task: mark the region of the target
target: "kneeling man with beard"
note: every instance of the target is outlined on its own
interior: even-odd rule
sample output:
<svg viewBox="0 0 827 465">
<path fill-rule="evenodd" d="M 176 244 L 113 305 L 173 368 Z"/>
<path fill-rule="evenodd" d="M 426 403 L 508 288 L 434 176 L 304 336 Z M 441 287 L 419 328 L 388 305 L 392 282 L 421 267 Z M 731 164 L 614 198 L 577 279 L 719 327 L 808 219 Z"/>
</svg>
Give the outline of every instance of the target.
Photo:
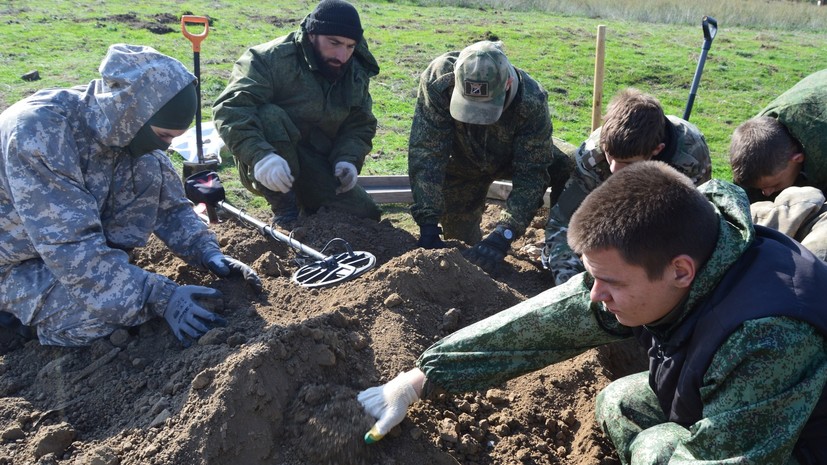
<svg viewBox="0 0 827 465">
<path fill-rule="evenodd" d="M 312 214 L 322 207 L 330 207 L 361 217 L 379 220 L 381 211 L 364 189 L 357 185 L 357 177 L 366 156 L 371 149 L 378 122 L 372 112 L 372 101 L 369 91 L 369 79 L 379 73 L 379 68 L 364 39 L 359 14 L 352 5 L 343 0 L 322 0 L 301 23 L 297 31 L 247 50 L 236 62 L 227 87 L 213 106 L 215 126 L 234 157 L 242 182 L 247 189 L 266 198 L 272 209 L 275 223 L 290 230 L 300 214 Z"/>
</svg>

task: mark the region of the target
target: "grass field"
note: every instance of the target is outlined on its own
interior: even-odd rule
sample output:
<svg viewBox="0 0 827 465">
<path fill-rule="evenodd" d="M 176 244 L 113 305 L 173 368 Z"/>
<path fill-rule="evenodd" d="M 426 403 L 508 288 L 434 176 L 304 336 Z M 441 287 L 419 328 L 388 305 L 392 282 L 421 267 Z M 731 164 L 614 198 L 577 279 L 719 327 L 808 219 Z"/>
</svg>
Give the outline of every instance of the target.
<svg viewBox="0 0 827 465">
<path fill-rule="evenodd" d="M 632 0 L 567 2 L 562 0 L 504 1 L 423 1 L 356 1 L 369 43 L 383 70 L 370 85 L 380 128 L 363 174 L 405 174 L 407 165 L 406 150 L 418 76 L 430 60 L 440 54 L 485 38 L 503 40 L 512 63 L 528 72 L 548 89 L 555 135 L 577 145 L 590 133 L 593 90 L 595 35 L 599 24 L 607 27 L 602 109 L 616 91 L 631 85 L 658 97 L 668 114 L 682 115 L 703 43 L 701 19 L 705 14 L 717 18 L 719 29 L 707 59 L 690 120 L 703 130 L 713 155 L 714 178 L 731 179 L 726 155 L 730 134 L 735 127 L 801 78 L 827 65 L 823 28 L 827 20 L 827 10 L 811 3 L 749 0 L 698 3 Z M 265 4 L 249 0 L 140 2 L 117 0 L 81 2 L 11 1 L 0 3 L 0 111 L 39 88 L 83 84 L 96 77 L 98 64 L 109 44 L 120 42 L 150 45 L 192 66 L 193 55 L 190 43 L 180 32 L 179 18 L 183 14 L 210 16 L 212 26 L 200 52 L 204 121 L 211 118 L 211 103 L 223 88 L 236 58 L 248 47 L 293 31 L 317 2 L 277 0 Z M 43 79 L 26 83 L 20 76 L 35 69 Z M 221 169 L 224 179 L 234 176 L 229 155 Z"/>
</svg>

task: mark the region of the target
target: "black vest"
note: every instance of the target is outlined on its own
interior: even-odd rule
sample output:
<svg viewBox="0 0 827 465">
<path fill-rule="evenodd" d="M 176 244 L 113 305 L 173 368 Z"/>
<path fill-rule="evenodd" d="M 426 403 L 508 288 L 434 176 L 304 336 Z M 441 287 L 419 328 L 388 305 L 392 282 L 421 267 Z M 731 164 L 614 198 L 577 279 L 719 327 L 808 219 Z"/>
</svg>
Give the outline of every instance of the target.
<svg viewBox="0 0 827 465">
<path fill-rule="evenodd" d="M 710 295 L 697 305 L 666 341 L 659 341 L 645 328 L 636 328 L 635 333 L 639 341 L 648 349 L 651 387 L 657 395 L 661 407 L 669 420 L 688 427 L 702 418 L 703 406 L 700 395 L 700 386 L 711 361 L 720 346 L 744 321 L 773 316 L 784 316 L 807 322 L 827 337 L 827 298 L 824 287 L 827 282 L 827 265 L 796 242 L 774 230 L 756 225 L 756 240 L 730 268 Z M 803 464 L 827 464 L 827 395 L 824 390 L 795 447 L 795 455 Z"/>
</svg>

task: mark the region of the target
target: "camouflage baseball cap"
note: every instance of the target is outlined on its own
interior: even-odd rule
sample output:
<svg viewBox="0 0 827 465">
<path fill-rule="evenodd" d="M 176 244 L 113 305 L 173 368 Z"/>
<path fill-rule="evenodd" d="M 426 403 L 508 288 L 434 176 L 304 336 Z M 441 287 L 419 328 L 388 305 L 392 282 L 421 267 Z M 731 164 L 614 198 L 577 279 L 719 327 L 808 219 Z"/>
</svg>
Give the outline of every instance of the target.
<svg viewBox="0 0 827 465">
<path fill-rule="evenodd" d="M 495 123 L 501 117 L 506 97 L 506 85 L 508 78 L 513 75 L 510 70 L 511 66 L 501 47 L 502 42 L 480 41 L 469 46 L 460 52 L 454 67 L 455 79 L 455 84 L 450 104 L 450 112 L 453 118 L 464 123 L 486 125 Z"/>
</svg>

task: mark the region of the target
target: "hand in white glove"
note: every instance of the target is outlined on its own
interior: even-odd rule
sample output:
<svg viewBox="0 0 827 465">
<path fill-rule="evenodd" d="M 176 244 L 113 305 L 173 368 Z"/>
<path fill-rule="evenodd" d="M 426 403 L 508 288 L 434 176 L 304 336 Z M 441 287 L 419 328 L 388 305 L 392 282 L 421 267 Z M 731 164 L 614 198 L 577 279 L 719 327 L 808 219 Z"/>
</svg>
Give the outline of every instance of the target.
<svg viewBox="0 0 827 465">
<path fill-rule="evenodd" d="M 294 180 L 287 162 L 284 158 L 274 153 L 269 153 L 261 160 L 254 165 L 254 176 L 257 181 L 269 190 L 285 193 L 291 189 Z"/>
<path fill-rule="evenodd" d="M 340 180 L 340 186 L 336 189 L 336 193 L 339 194 L 349 191 L 357 184 L 357 171 L 355 165 L 349 162 L 339 162 L 335 164 L 334 175 Z"/>
<path fill-rule="evenodd" d="M 401 422 L 405 417 L 409 406 L 419 399 L 425 379 L 425 375 L 420 369 L 416 368 L 406 372 L 402 373 L 384 385 L 367 389 L 359 393 L 357 398 L 368 413 L 378 420 L 371 429 L 365 434 L 364 439 L 367 444 L 371 444 L 380 440 L 395 426 Z"/>
</svg>

